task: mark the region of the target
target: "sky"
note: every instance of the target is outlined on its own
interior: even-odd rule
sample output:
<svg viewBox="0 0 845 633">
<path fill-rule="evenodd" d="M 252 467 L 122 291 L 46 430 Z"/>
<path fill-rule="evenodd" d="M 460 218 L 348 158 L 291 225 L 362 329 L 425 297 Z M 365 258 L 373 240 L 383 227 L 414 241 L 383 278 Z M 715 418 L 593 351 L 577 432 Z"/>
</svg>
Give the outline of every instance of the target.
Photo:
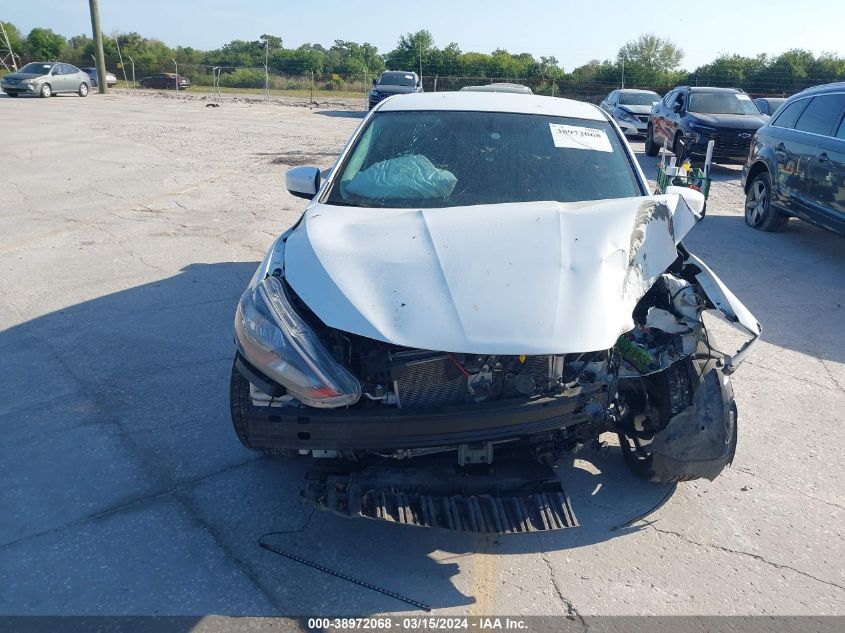
<svg viewBox="0 0 845 633">
<path fill-rule="evenodd" d="M 426 0 L 404 3 L 399 0 L 289 2 L 278 0 L 99 0 L 102 30 L 106 33 L 132 31 L 176 45 L 212 50 L 233 39 L 256 40 L 263 32 L 280 36 L 289 49 L 311 41 L 329 47 L 335 39 L 372 43 L 383 53 L 393 49 L 400 34 L 428 28 L 439 48 L 456 41 L 463 51 L 491 52 L 497 48 L 543 56 L 555 56 L 567 72 L 593 59 L 613 59 L 621 45 L 647 31 L 671 39 L 685 51 L 682 67 L 691 70 L 724 53 L 773 55 L 795 47 L 845 56 L 845 2 L 838 0 L 724 0 L 645 2 L 638 0 L 522 0 L 473 2 L 461 0 Z M 47 27 L 66 36 L 92 32 L 87 0 L 28 0 L 0 5 L 0 20 L 14 23 L 25 35 L 35 26 Z"/>
</svg>

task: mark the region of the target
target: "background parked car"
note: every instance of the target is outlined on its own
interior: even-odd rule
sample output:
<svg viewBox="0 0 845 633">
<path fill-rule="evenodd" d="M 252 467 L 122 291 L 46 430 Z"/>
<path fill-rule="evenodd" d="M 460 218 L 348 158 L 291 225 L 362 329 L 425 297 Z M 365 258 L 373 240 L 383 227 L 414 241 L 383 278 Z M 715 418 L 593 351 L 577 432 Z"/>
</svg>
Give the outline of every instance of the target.
<svg viewBox="0 0 845 633">
<path fill-rule="evenodd" d="M 654 105 L 660 102 L 661 96 L 654 91 L 631 89 L 613 90 L 601 103 L 600 107 L 612 117 L 626 135 L 645 136 L 651 110 Z"/>
<path fill-rule="evenodd" d="M 764 98 L 757 98 L 753 99 L 754 104 L 756 105 L 762 114 L 772 116 L 777 110 L 788 98 L 776 98 L 766 97 Z"/>
<path fill-rule="evenodd" d="M 98 87 L 97 70 L 95 67 L 85 67 L 80 70 L 86 73 L 89 77 L 91 81 L 91 87 Z M 114 87 L 117 83 L 117 78 L 113 73 L 106 71 L 106 83 L 108 87 Z"/>
<path fill-rule="evenodd" d="M 532 95 L 533 91 L 527 86 L 515 83 L 497 82 L 493 82 L 495 83 L 462 87 L 459 91 L 484 92 L 502 92 L 507 93 Z"/>
<path fill-rule="evenodd" d="M 756 133 L 750 155 L 744 168 L 742 181 L 746 192 L 745 220 L 750 227 L 765 231 L 776 231 L 782 229 L 791 215 L 845 235 L 845 82 L 811 88 L 792 97 L 781 106 L 773 118 Z"/>
<path fill-rule="evenodd" d="M 0 89 L 11 97 L 16 97 L 20 94 L 38 95 L 45 98 L 60 93 L 76 93 L 83 97 L 87 96 L 89 90 L 90 78 L 78 68 L 69 64 L 53 62 L 33 62 L 26 65 L 17 72 L 6 75 L 0 81 Z"/>
<path fill-rule="evenodd" d="M 141 86 L 146 88 L 169 89 L 176 89 L 178 80 L 178 89 L 185 89 L 191 86 L 190 78 L 182 76 L 178 76 L 174 73 L 160 73 L 152 76 L 142 78 L 138 81 Z"/>
<path fill-rule="evenodd" d="M 704 158 L 709 140 L 715 139 L 713 160 L 717 162 L 746 162 L 753 134 L 767 121 L 749 96 L 742 91 L 730 88 L 692 87 L 683 86 L 670 91 L 652 110 L 646 137 L 645 151 L 648 156 L 656 156 L 664 142 L 668 143 L 670 149 L 678 156 L 682 139 L 686 144 L 686 156 L 693 160 L 699 160 Z"/>
<path fill-rule="evenodd" d="M 368 100 L 370 109 L 384 99 L 395 94 L 405 94 L 423 91 L 421 81 L 416 73 L 404 71 L 385 71 L 379 76 L 378 80 L 374 79 Z"/>
</svg>

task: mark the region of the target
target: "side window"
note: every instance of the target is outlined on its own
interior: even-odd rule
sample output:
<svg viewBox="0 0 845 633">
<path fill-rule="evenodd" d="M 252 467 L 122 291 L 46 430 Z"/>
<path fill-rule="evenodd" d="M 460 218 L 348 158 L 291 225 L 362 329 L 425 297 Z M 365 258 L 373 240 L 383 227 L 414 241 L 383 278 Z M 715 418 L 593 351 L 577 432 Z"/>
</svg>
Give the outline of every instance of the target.
<svg viewBox="0 0 845 633">
<path fill-rule="evenodd" d="M 809 101 L 809 99 L 800 99 L 782 108 L 776 118 L 772 121 L 771 126 L 794 129 L 796 122 Z"/>
<path fill-rule="evenodd" d="M 613 91 L 611 94 L 610 99 L 609 101 L 610 105 L 614 106 L 617 104 L 618 100 L 618 95 L 619 95 L 618 91 Z"/>
<path fill-rule="evenodd" d="M 59 76 L 63 74 L 62 69 L 62 65 L 60 64 L 56 64 L 54 65 L 53 65 L 51 73 L 55 76 Z"/>
<path fill-rule="evenodd" d="M 845 95 L 822 95 L 814 98 L 799 117 L 795 126 L 796 130 L 822 135 L 829 136 L 833 134 L 833 128 L 845 106 Z"/>
<path fill-rule="evenodd" d="M 81 71 L 76 67 L 72 65 L 68 64 L 64 64 L 65 73 L 68 74 L 75 74 L 79 72 Z"/>
</svg>

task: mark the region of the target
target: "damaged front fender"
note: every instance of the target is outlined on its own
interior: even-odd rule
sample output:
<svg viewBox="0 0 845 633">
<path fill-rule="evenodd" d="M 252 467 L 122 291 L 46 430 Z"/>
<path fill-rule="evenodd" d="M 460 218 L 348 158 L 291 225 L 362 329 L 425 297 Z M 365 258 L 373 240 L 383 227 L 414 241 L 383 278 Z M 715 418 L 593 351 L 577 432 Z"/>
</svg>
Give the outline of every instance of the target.
<svg viewBox="0 0 845 633">
<path fill-rule="evenodd" d="M 720 368 L 711 367 L 700 379 L 696 389 L 692 404 L 671 418 L 664 429 L 655 434 L 649 446 L 651 453 L 651 468 L 654 480 L 666 482 L 705 477 L 712 481 L 721 473 L 725 466 L 732 462 L 735 453 L 737 436 L 737 412 L 729 379 Z"/>
<path fill-rule="evenodd" d="M 687 264 L 692 264 L 700 270 L 695 276 L 697 282 L 707 298 L 718 312 L 729 322 L 737 324 L 752 336 L 734 355 L 724 357 L 722 372 L 727 375 L 732 374 L 749 353 L 751 348 L 760 338 L 762 331 L 761 325 L 750 311 L 727 287 L 705 263 L 694 255 L 688 254 Z"/>
</svg>

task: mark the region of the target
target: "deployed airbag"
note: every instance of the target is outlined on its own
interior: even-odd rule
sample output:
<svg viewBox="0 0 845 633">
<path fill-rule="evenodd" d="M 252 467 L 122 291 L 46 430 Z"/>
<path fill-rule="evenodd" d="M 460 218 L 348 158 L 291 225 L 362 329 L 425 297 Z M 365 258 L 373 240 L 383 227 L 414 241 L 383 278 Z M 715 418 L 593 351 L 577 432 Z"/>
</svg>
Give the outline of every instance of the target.
<svg viewBox="0 0 845 633">
<path fill-rule="evenodd" d="M 451 172 L 437 168 L 427 157 L 419 155 L 407 155 L 378 162 L 359 172 L 350 180 L 342 185 L 346 194 L 368 199 L 416 199 L 423 200 L 449 197 L 458 180 Z"/>
</svg>

